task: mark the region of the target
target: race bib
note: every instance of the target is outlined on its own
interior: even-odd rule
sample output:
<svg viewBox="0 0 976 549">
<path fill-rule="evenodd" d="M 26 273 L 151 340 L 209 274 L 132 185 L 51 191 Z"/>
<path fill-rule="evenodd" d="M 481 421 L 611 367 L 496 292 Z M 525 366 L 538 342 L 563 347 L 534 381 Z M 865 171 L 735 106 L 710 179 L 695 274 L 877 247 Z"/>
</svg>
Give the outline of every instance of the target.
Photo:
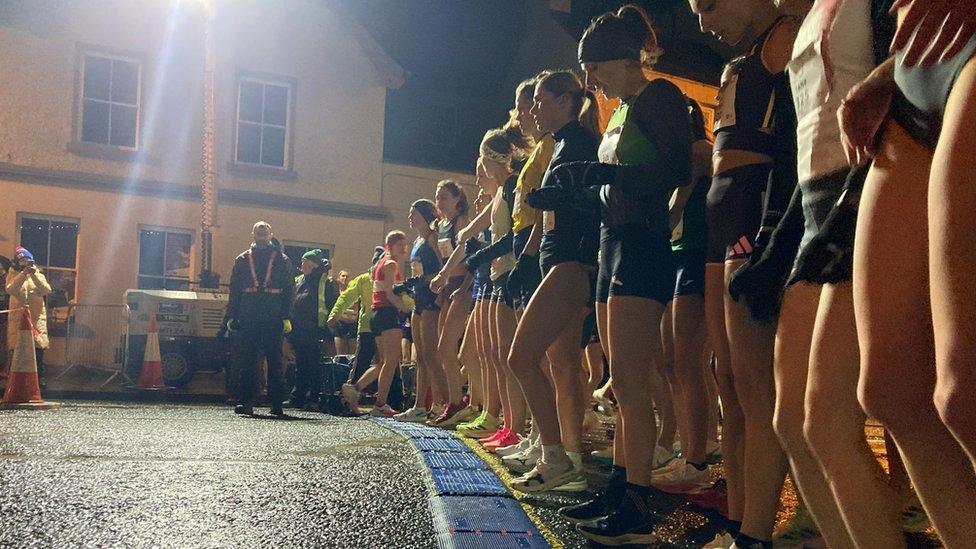
<svg viewBox="0 0 976 549">
<path fill-rule="evenodd" d="M 425 273 L 424 272 L 423 265 L 421 261 L 417 260 L 413 260 L 411 263 L 411 273 L 412 277 L 423 277 Z"/>
<path fill-rule="evenodd" d="M 823 10 L 813 10 L 808 16 L 801 27 L 795 41 L 791 59 L 787 66 L 790 77 L 791 88 L 798 118 L 802 120 L 805 115 L 814 111 L 827 101 L 830 90 L 830 83 L 822 53 L 824 37 L 821 22 Z"/>
<path fill-rule="evenodd" d="M 731 73 L 723 83 L 718 94 L 718 105 L 716 109 L 713 133 L 718 131 L 723 128 L 736 125 L 736 115 L 735 111 L 736 97 L 736 91 L 738 80 L 738 73 Z"/>
<path fill-rule="evenodd" d="M 449 257 L 453 252 L 455 248 L 449 238 L 438 239 L 438 248 L 440 253 L 443 258 Z"/>
</svg>

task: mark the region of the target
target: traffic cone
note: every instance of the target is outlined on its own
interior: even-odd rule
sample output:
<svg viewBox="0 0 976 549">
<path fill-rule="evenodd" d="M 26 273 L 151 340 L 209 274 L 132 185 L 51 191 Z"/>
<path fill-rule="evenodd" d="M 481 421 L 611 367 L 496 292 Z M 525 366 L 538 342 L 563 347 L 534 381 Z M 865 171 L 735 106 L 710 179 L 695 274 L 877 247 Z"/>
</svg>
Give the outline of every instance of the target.
<svg viewBox="0 0 976 549">
<path fill-rule="evenodd" d="M 155 315 L 150 317 L 149 327 L 143 361 L 138 388 L 142 390 L 163 390 L 168 388 L 165 384 L 163 377 L 157 324 Z"/>
<path fill-rule="evenodd" d="M 15 346 L 6 389 L 0 404 L 0 409 L 45 409 L 59 407 L 60 403 L 42 401 L 41 397 L 34 344 L 34 336 L 35 330 L 32 324 L 29 309 L 25 307 L 21 312 L 21 322 Z"/>
</svg>

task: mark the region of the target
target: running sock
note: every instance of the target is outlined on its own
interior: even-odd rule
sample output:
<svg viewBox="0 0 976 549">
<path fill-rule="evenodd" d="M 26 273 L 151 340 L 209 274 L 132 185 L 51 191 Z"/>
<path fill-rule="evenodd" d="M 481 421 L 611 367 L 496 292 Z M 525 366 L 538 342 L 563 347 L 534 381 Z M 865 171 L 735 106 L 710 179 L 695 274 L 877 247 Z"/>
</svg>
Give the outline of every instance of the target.
<svg viewBox="0 0 976 549">
<path fill-rule="evenodd" d="M 571 460 L 567 455 L 562 444 L 542 445 L 541 447 L 542 451 L 541 460 L 545 463 L 551 465 L 561 464 Z"/>
<path fill-rule="evenodd" d="M 735 536 L 735 540 L 734 542 L 736 546 L 741 549 L 772 549 L 772 542 L 755 539 L 740 532 L 740 533 Z"/>
<path fill-rule="evenodd" d="M 696 469 L 696 470 L 701 471 L 705 470 L 707 468 L 707 464 L 704 463 L 698 464 L 687 461 L 687 463 Z"/>
<path fill-rule="evenodd" d="M 729 522 L 727 529 L 728 533 L 734 538 L 739 535 L 742 523 L 742 521 L 735 521 L 733 520 Z"/>
</svg>

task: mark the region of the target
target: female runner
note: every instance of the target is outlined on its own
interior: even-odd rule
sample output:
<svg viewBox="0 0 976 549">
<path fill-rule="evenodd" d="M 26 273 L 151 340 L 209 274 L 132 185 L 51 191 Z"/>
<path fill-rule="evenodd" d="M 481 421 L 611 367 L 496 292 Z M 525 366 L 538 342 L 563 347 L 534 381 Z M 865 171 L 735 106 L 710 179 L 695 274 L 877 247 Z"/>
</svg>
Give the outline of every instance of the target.
<svg viewBox="0 0 976 549">
<path fill-rule="evenodd" d="M 372 275 L 373 284 L 371 309 L 372 311 L 371 324 L 373 332 L 376 336 L 381 363 L 375 405 L 370 415 L 385 417 L 391 417 L 397 413 L 387 403 L 387 399 L 395 372 L 400 365 L 402 332 L 398 314 L 409 310 L 400 296 L 394 293 L 392 285 L 403 280 L 399 266 L 405 262 L 408 256 L 406 235 L 400 231 L 391 231 L 385 239 L 384 253 L 374 268 Z"/>
</svg>

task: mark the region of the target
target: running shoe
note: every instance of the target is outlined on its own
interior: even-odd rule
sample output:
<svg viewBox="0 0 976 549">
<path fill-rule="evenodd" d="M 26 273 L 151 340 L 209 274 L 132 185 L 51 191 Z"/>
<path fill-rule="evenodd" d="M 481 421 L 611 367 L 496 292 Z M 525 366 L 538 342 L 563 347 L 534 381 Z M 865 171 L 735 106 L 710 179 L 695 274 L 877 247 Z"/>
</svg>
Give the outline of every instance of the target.
<svg viewBox="0 0 976 549">
<path fill-rule="evenodd" d="M 518 453 L 528 448 L 532 444 L 533 440 L 531 437 L 523 437 L 519 436 L 519 442 L 512 445 L 500 447 L 494 451 L 496 456 L 503 457 Z"/>
<path fill-rule="evenodd" d="M 456 428 L 462 430 L 470 429 L 476 425 L 480 425 L 480 422 L 484 421 L 484 419 L 488 412 L 485 410 L 476 413 L 478 414 L 471 420 L 463 423 L 459 423 Z"/>
<path fill-rule="evenodd" d="M 518 435 L 509 430 L 506 429 L 505 435 L 501 437 L 483 444 L 483 448 L 490 453 L 496 453 L 499 448 L 511 446 L 517 444 L 519 440 Z"/>
<path fill-rule="evenodd" d="M 619 506 L 621 500 L 624 495 L 624 486 L 619 486 L 614 488 L 608 487 L 599 492 L 591 499 L 579 504 L 564 507 L 559 509 L 558 512 L 562 517 L 574 523 L 580 523 L 593 521 L 607 516 L 615 509 Z"/>
<path fill-rule="evenodd" d="M 511 485 L 515 490 L 525 493 L 534 493 L 554 490 L 564 485 L 571 484 L 579 485 L 581 480 L 585 490 L 585 480 L 581 471 L 575 467 L 571 460 L 566 459 L 565 462 L 555 465 L 550 465 L 540 460 L 536 464 L 534 468 L 524 475 L 513 480 Z M 562 491 L 570 491 L 565 489 Z"/>
<path fill-rule="evenodd" d="M 489 413 L 486 413 L 480 422 L 473 424 L 469 424 L 463 427 L 459 427 L 455 430 L 465 437 L 477 439 L 487 436 L 495 432 L 501 425 L 500 420 Z"/>
<path fill-rule="evenodd" d="M 674 456 L 672 452 L 659 445 L 655 447 L 654 456 L 653 469 L 657 469 L 664 466 L 669 462 L 673 460 Z"/>
<path fill-rule="evenodd" d="M 484 444 L 495 440 L 506 435 L 506 433 L 511 432 L 507 428 L 503 426 L 496 430 L 495 432 L 488 436 L 480 438 L 476 441 L 480 443 L 480 444 Z"/>
<path fill-rule="evenodd" d="M 354 412 L 358 411 L 358 406 L 360 398 L 360 393 L 353 384 L 346 383 L 341 386 L 341 397 L 348 407 Z"/>
<path fill-rule="evenodd" d="M 392 418 L 399 413 L 387 404 L 383 404 L 385 405 L 379 407 L 375 407 L 370 411 L 370 415 L 374 417 L 383 417 Z"/>
<path fill-rule="evenodd" d="M 666 466 L 652 472 L 651 485 L 669 492 L 689 492 L 699 490 L 709 485 L 709 473 L 707 468 L 700 470 L 695 467 L 682 458 L 673 460 Z"/>
<path fill-rule="evenodd" d="M 419 423 L 423 423 L 427 421 L 428 413 L 425 409 L 418 407 L 413 407 L 399 414 L 393 415 L 394 419 L 402 422 Z"/>
<path fill-rule="evenodd" d="M 607 447 L 600 450 L 595 450 L 590 453 L 591 457 L 601 462 L 606 463 L 613 463 L 614 450 L 612 445 Z"/>
<path fill-rule="evenodd" d="M 460 423 L 467 420 L 467 417 L 463 416 L 459 418 L 457 417 L 458 413 L 467 408 L 463 404 L 457 403 L 459 404 L 450 404 L 446 405 L 438 417 L 430 421 L 428 425 L 446 429 L 454 428 Z"/>
<path fill-rule="evenodd" d="M 475 406 L 465 405 L 461 410 L 456 413 L 452 419 L 452 423 L 457 427 L 461 425 L 475 420 L 479 418 L 482 412 Z"/>
<path fill-rule="evenodd" d="M 723 532 L 715 536 L 712 541 L 704 545 L 701 549 L 730 549 L 734 544 L 734 538 L 729 532 Z"/>
<path fill-rule="evenodd" d="M 502 462 L 508 469 L 514 473 L 523 474 L 531 470 L 536 464 L 541 457 L 541 446 L 538 439 L 522 452 L 503 457 Z"/>
<path fill-rule="evenodd" d="M 625 495 L 616 509 L 607 516 L 590 522 L 580 524 L 576 526 L 578 532 L 588 539 L 601 544 L 614 546 L 635 544 L 640 545 L 654 544 L 659 540 L 654 532 L 654 527 L 663 521 L 663 517 L 650 508 L 647 501 L 634 502 L 634 495 Z"/>
</svg>

